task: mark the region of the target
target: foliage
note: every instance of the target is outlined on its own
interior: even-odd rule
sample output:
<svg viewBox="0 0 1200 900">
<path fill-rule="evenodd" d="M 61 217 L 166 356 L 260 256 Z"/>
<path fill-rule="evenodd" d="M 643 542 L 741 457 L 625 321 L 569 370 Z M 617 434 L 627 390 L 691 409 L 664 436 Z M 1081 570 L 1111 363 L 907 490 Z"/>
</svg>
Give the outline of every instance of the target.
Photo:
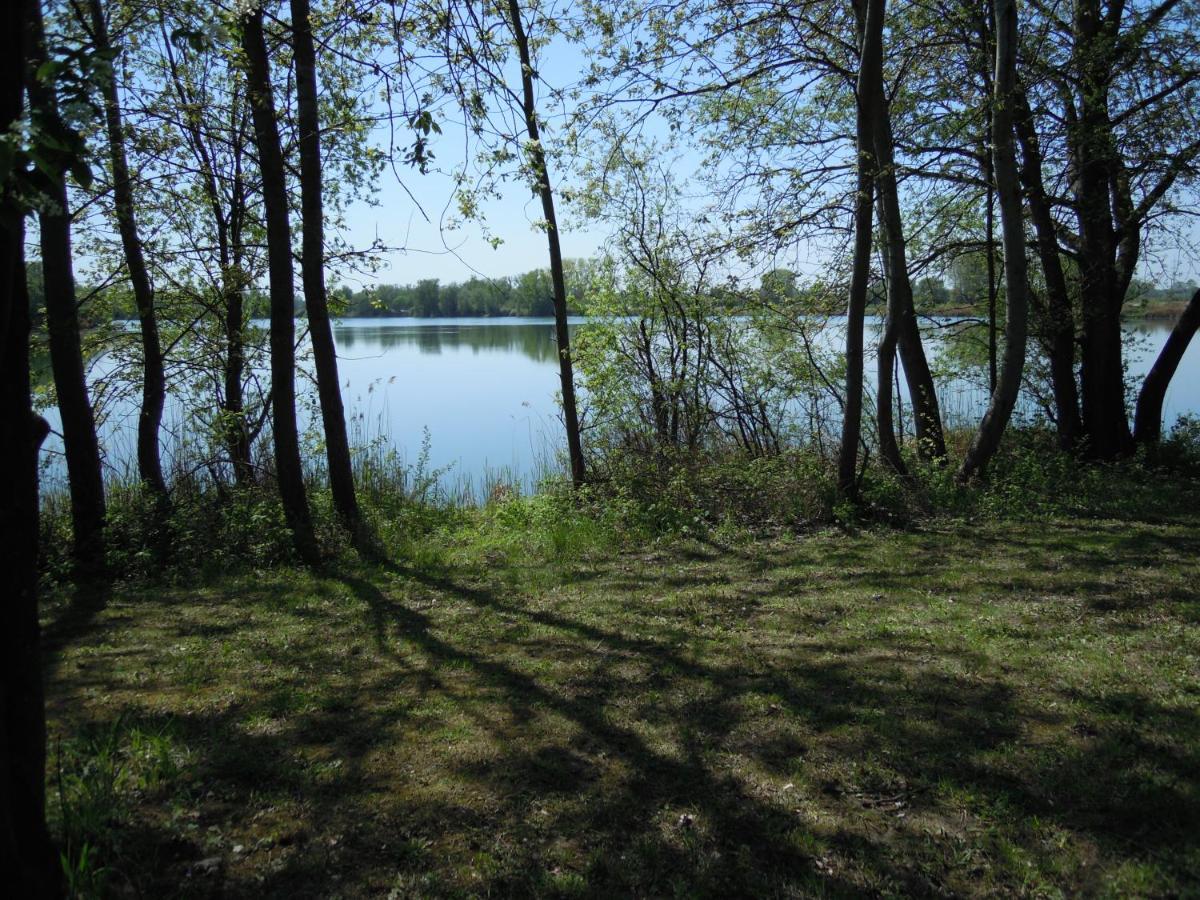
<svg viewBox="0 0 1200 900">
<path fill-rule="evenodd" d="M 538 269 L 510 277 L 488 279 L 473 277 L 465 281 L 442 285 L 435 279 L 423 280 L 416 285 L 403 286 L 382 284 L 356 291 L 344 287 L 339 290 L 338 298 L 343 316 L 358 318 L 386 316 L 447 317 L 546 316 L 553 315 L 553 292 L 548 270 Z M 565 264 L 569 312 L 576 314 L 583 311 L 585 293 L 594 265 L 585 260 L 566 260 Z"/>
</svg>

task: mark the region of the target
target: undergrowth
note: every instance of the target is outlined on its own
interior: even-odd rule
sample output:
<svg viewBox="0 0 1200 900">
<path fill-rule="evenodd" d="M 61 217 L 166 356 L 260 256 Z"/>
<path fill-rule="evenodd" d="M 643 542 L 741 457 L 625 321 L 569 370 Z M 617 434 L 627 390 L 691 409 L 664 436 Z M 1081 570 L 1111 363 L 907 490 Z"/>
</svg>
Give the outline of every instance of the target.
<svg viewBox="0 0 1200 900">
<path fill-rule="evenodd" d="M 507 560 L 530 554 L 538 560 L 574 557 L 644 542 L 718 534 L 727 539 L 802 532 L 831 524 L 908 526 L 936 518 L 1016 520 L 1062 517 L 1174 516 L 1194 504 L 1200 472 L 1200 420 L 1185 419 L 1168 436 L 1153 461 L 1142 455 L 1115 463 L 1091 463 L 1057 449 L 1053 432 L 1038 427 L 1011 431 L 985 478 L 959 485 L 952 462 L 936 465 L 909 458 L 910 477 L 904 480 L 879 464 L 868 465 L 860 478 L 858 502 L 839 499 L 832 462 L 814 449 L 789 450 L 773 456 L 751 456 L 734 450 L 613 452 L 594 462 L 590 482 L 575 491 L 561 481 L 545 480 L 538 492 L 526 494 L 510 481 L 494 480 L 481 495 L 448 492 L 441 482 L 446 472 L 428 469 L 428 446 L 414 464 L 405 466 L 393 456 L 375 453 L 356 466 L 363 518 L 380 554 L 419 568 L 437 568 L 456 547 L 475 548 Z M 269 568 L 296 562 L 283 515 L 270 478 L 240 489 L 211 479 L 179 477 L 173 485 L 170 510 L 164 516 L 135 483 L 110 484 L 108 499 L 108 564 L 115 579 L 185 580 L 208 573 Z M 68 498 L 60 493 L 45 497 L 42 514 L 42 568 L 47 585 L 66 582 L 70 569 L 70 515 Z M 339 526 L 328 487 L 316 472 L 308 495 L 322 546 L 330 562 L 352 555 L 349 539 Z M 950 445 L 965 444 L 969 434 L 950 433 Z"/>
</svg>

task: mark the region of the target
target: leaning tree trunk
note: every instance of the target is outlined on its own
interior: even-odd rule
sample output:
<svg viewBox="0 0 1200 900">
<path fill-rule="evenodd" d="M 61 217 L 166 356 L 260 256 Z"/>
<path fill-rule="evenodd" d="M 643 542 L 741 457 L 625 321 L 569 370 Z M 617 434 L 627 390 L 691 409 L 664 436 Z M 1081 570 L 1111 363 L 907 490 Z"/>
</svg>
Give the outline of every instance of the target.
<svg viewBox="0 0 1200 900">
<path fill-rule="evenodd" d="M 348 529 L 357 536 L 360 526 L 360 516 L 353 478 L 351 459 L 339 379 L 336 351 L 329 314 L 324 276 L 324 246 L 321 159 L 315 49 L 311 24 L 309 0 L 291 0 L 291 12 L 298 115 L 302 228 L 302 278 L 323 423 L 331 489 L 335 506 Z"/>
<path fill-rule="evenodd" d="M 166 385 L 163 357 L 154 302 L 154 293 L 135 216 L 132 181 L 127 160 L 115 64 L 103 86 L 105 119 L 113 181 L 113 193 L 117 224 L 139 319 L 143 361 L 142 399 L 137 430 L 137 459 L 140 478 L 159 501 L 162 509 L 168 495 L 161 465 L 159 436 L 165 403 Z M 111 46 L 101 0 L 89 0 L 94 42 L 98 54 L 109 54 Z"/>
<path fill-rule="evenodd" d="M 881 72 L 875 87 L 876 126 L 874 130 L 877 163 L 881 238 L 883 243 L 887 278 L 888 320 L 895 325 L 900 356 L 912 401 L 919 459 L 942 460 L 946 453 L 945 444 L 936 389 L 924 350 L 914 306 L 912 288 L 908 273 L 902 215 L 895 169 L 894 140 Z"/>
<path fill-rule="evenodd" d="M 1074 370 L 1075 356 L 1075 325 L 1066 278 L 1059 252 L 1057 234 L 1042 176 L 1042 156 L 1032 113 L 1024 90 L 1019 82 L 1013 93 L 1016 133 L 1022 149 L 1023 162 L 1020 172 L 1036 237 L 1037 249 L 1046 284 L 1046 300 L 1041 313 L 1041 328 L 1050 365 L 1052 387 L 1055 403 L 1056 424 L 1060 449 L 1071 450 L 1076 446 L 1082 429 Z"/>
<path fill-rule="evenodd" d="M 873 196 L 875 173 L 875 152 L 872 126 L 875 116 L 875 84 L 882 79 L 882 32 L 886 0 L 859 0 L 855 5 L 855 11 L 860 20 L 861 44 L 856 100 L 856 153 L 857 179 L 854 220 L 854 245 L 847 311 L 845 404 L 838 461 L 838 489 L 844 497 L 856 494 L 858 453 L 860 441 L 864 386 L 864 326 L 870 275 L 870 259 L 872 246 Z"/>
<path fill-rule="evenodd" d="M 1140 391 L 1135 412 L 1134 435 L 1136 443 L 1154 453 L 1161 438 L 1162 420 L 1162 409 L 1166 391 L 1200 323 L 1200 290 L 1193 294 L 1182 315 L 1176 323 L 1144 381 Z"/>
<path fill-rule="evenodd" d="M 523 115 L 529 140 L 530 165 L 537 179 L 537 189 L 540 195 L 546 227 L 553 291 L 553 300 L 565 428 L 573 483 L 578 487 L 585 479 L 585 468 L 577 410 L 569 334 L 564 270 L 553 193 L 538 124 L 533 83 L 533 72 L 527 36 L 523 24 L 518 0 L 509 0 L 509 14 L 521 65 L 523 100 Z"/>
<path fill-rule="evenodd" d="M 270 341 L 273 429 L 276 471 L 283 508 L 296 550 L 305 563 L 316 564 L 320 559 L 306 496 L 299 445 L 295 398 L 295 368 L 294 277 L 285 168 L 275 114 L 261 7 L 257 6 L 242 19 L 242 45 L 247 65 L 247 83 L 259 159 L 267 237 L 270 305 Z"/>
<path fill-rule="evenodd" d="M 105 559 L 104 528 L 106 513 L 101 461 L 93 412 L 88 393 L 77 310 L 71 251 L 70 220 L 65 175 L 66 159 L 53 165 L 53 174 L 43 173 L 42 186 L 49 201 L 39 213 L 47 328 L 52 370 L 61 421 L 71 500 L 76 576 L 82 583 L 103 575 Z M 30 113 L 36 125 L 50 136 L 64 133 L 53 87 L 37 78 L 38 69 L 47 61 L 40 3 L 32 2 L 27 23 L 29 64 L 28 88 Z"/>
<path fill-rule="evenodd" d="M 29 357 L 30 313 L 25 280 L 24 211 L 16 197 L 9 172 L 0 184 L 0 462 L 5 476 L 0 480 L 0 544 L 6 551 L 7 602 L 0 632 L 0 865 L 7 891 L 14 897 L 49 898 L 60 896 L 59 866 L 45 821 L 46 739 L 37 591 L 38 519 L 38 448 L 47 431 L 46 423 L 34 415 L 31 402 Z M 21 116 L 27 18 L 32 17 L 32 0 L 7 4 L 0 15 L 0 130 L 6 132 Z"/>
<path fill-rule="evenodd" d="M 995 453 L 1009 421 L 1019 393 L 1025 360 L 1027 339 L 1027 303 L 1028 289 L 1021 196 L 1015 149 L 1012 96 L 1014 91 L 1017 44 L 1017 14 L 1014 0 L 994 0 L 996 62 L 993 82 L 994 98 L 992 106 L 992 155 L 1001 219 L 1007 309 L 1003 363 L 988 407 L 958 473 L 958 480 L 965 481 L 984 472 Z"/>
</svg>

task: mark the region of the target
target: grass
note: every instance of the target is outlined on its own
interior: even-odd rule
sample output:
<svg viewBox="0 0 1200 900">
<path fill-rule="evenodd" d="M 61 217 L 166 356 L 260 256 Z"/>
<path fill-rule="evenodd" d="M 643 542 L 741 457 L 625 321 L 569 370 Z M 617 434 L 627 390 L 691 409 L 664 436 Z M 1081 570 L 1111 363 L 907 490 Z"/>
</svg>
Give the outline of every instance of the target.
<svg viewBox="0 0 1200 900">
<path fill-rule="evenodd" d="M 845 896 L 849 895 L 1200 896 L 1200 608 L 1195 514 L 1153 521 L 936 522 L 911 531 L 826 532 L 764 540 L 684 540 L 624 547 L 590 526 L 525 527 L 479 514 L 474 523 L 430 537 L 424 553 L 399 566 L 342 565 L 321 573 L 276 568 L 179 586 L 118 588 L 103 608 L 79 608 L 64 597 L 47 607 L 51 809 L 79 895 L 428 897 L 433 896 Z"/>
</svg>

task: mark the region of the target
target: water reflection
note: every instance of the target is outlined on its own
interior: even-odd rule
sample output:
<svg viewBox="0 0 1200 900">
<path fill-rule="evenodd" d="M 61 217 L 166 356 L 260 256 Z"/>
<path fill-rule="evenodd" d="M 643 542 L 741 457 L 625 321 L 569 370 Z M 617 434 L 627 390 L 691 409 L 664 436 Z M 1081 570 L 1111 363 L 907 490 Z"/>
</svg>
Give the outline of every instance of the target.
<svg viewBox="0 0 1200 900">
<path fill-rule="evenodd" d="M 373 319 L 340 323 L 334 330 L 340 353 L 347 355 L 363 351 L 387 351 L 414 348 L 421 354 L 440 354 L 448 350 L 467 349 L 474 353 L 518 354 L 534 362 L 547 363 L 556 361 L 556 344 L 552 321 L 541 319 L 491 319 L 473 320 L 433 319 L 419 320 L 405 319 L 377 320 Z"/>
<path fill-rule="evenodd" d="M 526 482 L 553 460 L 565 442 L 556 399 L 559 381 L 552 319 L 372 319 L 344 321 L 335 327 L 343 394 L 353 440 L 360 444 L 381 440 L 410 462 L 420 454 L 425 428 L 431 439 L 429 465 L 434 468 L 450 467 L 448 480 L 478 483 L 487 473 L 501 470 Z M 100 435 L 109 473 L 132 471 L 137 417 L 136 391 L 108 404 Z M 1200 413 L 1200 340 L 1189 348 L 1167 394 L 1163 416 L 1168 427 L 1179 415 Z M 950 376 L 938 382 L 942 409 L 948 421 L 974 425 L 987 402 L 986 388 L 977 379 Z M 1134 391 L 1173 327 L 1170 321 L 1143 321 L 1127 325 L 1132 341 L 1126 352 L 1126 375 Z M 182 404 L 173 396 L 168 402 L 164 427 L 164 453 L 186 436 Z M 54 434 L 45 446 L 47 484 L 65 484 L 60 442 Z M 835 318 L 815 342 L 836 356 L 842 346 L 844 321 Z M 932 360 L 944 352 L 936 340 L 937 329 L 926 331 Z M 311 376 L 297 379 L 301 392 L 313 393 Z M 302 425 L 307 424 L 314 404 L 301 402 Z M 879 321 L 869 322 L 868 341 L 873 344 Z M 44 411 L 54 427 L 59 427 L 55 409 Z M 1027 396 L 1022 409 L 1038 412 Z M 92 377 L 102 375 L 106 367 L 97 364 Z M 867 372 L 870 382 L 875 367 L 870 363 Z M 585 322 L 574 319 L 573 331 Z M 903 377 L 897 385 L 905 393 Z"/>
</svg>

